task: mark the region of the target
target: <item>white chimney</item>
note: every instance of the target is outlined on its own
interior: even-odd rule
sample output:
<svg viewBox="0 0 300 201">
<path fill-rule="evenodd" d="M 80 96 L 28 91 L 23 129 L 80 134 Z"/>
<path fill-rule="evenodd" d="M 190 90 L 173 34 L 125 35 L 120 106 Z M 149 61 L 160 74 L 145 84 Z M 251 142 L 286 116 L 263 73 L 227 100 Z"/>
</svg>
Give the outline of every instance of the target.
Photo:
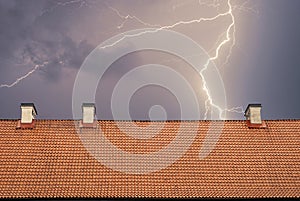
<svg viewBox="0 0 300 201">
<path fill-rule="evenodd" d="M 262 108 L 261 104 L 249 104 L 246 109 L 245 114 L 246 120 L 250 120 L 250 123 L 253 124 L 262 124 L 261 113 L 261 108 Z"/>
<path fill-rule="evenodd" d="M 82 123 L 87 124 L 95 123 L 94 122 L 96 112 L 96 108 L 94 103 L 83 103 L 82 106 L 82 115 L 83 113 Z"/>
<path fill-rule="evenodd" d="M 21 123 L 30 123 L 28 124 L 32 123 L 33 119 L 35 119 L 36 114 L 37 116 L 37 111 L 33 103 L 21 103 Z"/>
</svg>

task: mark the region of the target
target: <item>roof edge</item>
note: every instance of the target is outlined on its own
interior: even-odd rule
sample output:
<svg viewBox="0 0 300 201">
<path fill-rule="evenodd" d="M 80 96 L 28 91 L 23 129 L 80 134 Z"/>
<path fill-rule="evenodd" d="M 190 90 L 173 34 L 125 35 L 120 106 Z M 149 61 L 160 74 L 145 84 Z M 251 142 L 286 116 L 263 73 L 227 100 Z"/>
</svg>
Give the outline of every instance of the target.
<svg viewBox="0 0 300 201">
<path fill-rule="evenodd" d="M 197 122 L 195 121 L 204 122 L 222 122 L 222 121 L 226 122 L 230 122 L 234 121 L 239 122 L 246 122 L 247 120 L 232 119 L 224 120 L 123 120 L 119 119 L 115 120 L 111 119 L 98 119 L 95 121 L 111 121 L 130 122 Z M 34 119 L 37 121 L 80 121 L 83 119 Z M 294 118 L 296 119 L 266 119 L 262 121 L 300 121 L 300 117 L 299 119 Z M 17 121 L 21 119 L 10 119 L 6 118 L 8 119 L 0 119 L 0 121 Z"/>
</svg>

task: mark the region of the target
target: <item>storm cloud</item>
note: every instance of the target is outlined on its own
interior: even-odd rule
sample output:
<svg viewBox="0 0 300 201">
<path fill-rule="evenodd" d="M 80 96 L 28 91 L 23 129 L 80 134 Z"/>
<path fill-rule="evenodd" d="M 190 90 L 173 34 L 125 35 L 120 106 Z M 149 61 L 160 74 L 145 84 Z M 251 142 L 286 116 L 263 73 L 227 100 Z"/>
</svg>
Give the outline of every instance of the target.
<svg viewBox="0 0 300 201">
<path fill-rule="evenodd" d="M 3 58 L 1 68 L 7 68 L 11 66 L 13 62 L 30 66 L 39 65 L 44 62 L 48 62 L 45 68 L 40 69 L 42 75 L 49 80 L 58 80 L 62 73 L 61 68 L 67 67 L 74 68 L 79 68 L 85 58 L 94 47 L 85 40 L 80 41 L 76 41 L 69 36 L 68 31 L 67 21 L 57 19 L 63 19 L 62 13 L 58 12 L 47 17 L 47 13 L 44 12 L 45 7 L 50 7 L 49 2 L 43 1 L 0 1 L 0 22 L 2 26 L 1 30 L 0 45 L 8 48 L 1 48 L 0 51 L 1 58 Z"/>
<path fill-rule="evenodd" d="M 210 17 L 227 10 L 226 1 L 217 8 L 211 5 L 216 1 L 207 0 L 208 5 L 202 5 L 197 1 L 139 1 L 131 0 L 127 1 L 67 0 L 0 0 L 0 84 L 9 84 L 30 71 L 36 66 L 48 62 L 45 66 L 39 68 L 27 78 L 11 88 L 0 88 L 0 118 L 19 118 L 19 103 L 24 102 L 34 102 L 40 110 L 38 118 L 73 118 L 71 109 L 73 84 L 77 73 L 83 62 L 90 52 L 101 43 L 111 37 L 129 30 L 153 27 L 149 25 L 169 25 L 182 20 L 186 21 L 202 17 Z M 288 118 L 300 118 L 300 110 L 298 105 L 300 101 L 299 85 L 300 65 L 299 54 L 300 41 L 299 12 L 300 2 L 296 0 L 255 0 L 251 1 L 237 0 L 232 0 L 236 24 L 236 43 L 232 50 L 229 62 L 223 65 L 229 51 L 227 46 L 220 51 L 220 58 L 214 62 L 221 72 L 224 83 L 228 107 L 241 106 L 245 108 L 248 103 L 258 102 L 263 104 L 263 118 L 275 119 Z M 120 78 L 127 72 L 140 65 L 151 63 L 158 63 L 168 65 L 177 70 L 183 75 L 189 79 L 195 91 L 202 93 L 201 80 L 197 74 L 189 69 L 190 67 L 181 60 L 172 56 L 146 52 L 128 55 L 113 63 L 100 82 L 96 97 L 97 110 L 101 119 L 111 119 L 110 100 L 113 89 Z M 148 119 L 147 111 L 151 105 L 162 104 L 168 111 L 168 119 L 178 119 L 180 114 L 178 110 L 178 104 L 172 95 L 165 90 L 152 87 L 146 87 L 136 93 L 130 104 L 130 112 L 135 119 Z M 224 17 L 213 22 L 197 23 L 178 26 L 172 30 L 186 35 L 190 37 L 212 55 L 217 41 L 221 39 L 220 35 L 228 25 L 229 18 Z M 242 113 L 230 113 L 227 118 L 240 119 L 244 118 Z M 199 95 L 203 105 L 205 96 Z"/>
</svg>

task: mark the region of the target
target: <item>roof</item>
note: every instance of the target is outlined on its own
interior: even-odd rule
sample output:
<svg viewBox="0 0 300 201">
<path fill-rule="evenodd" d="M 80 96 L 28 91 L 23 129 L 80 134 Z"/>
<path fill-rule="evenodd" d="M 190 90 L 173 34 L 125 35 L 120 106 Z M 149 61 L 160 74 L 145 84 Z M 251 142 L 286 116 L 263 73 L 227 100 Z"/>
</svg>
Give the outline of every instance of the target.
<svg viewBox="0 0 300 201">
<path fill-rule="evenodd" d="M 184 124 L 185 128 L 192 128 L 195 123 L 199 126 L 196 137 L 189 148 L 183 156 L 171 165 L 161 170 L 146 174 L 130 174 L 114 170 L 102 164 L 87 151 L 75 129 L 74 120 L 36 120 L 34 129 L 16 129 L 17 120 L 0 120 L 0 198 L 51 198 L 55 197 L 72 198 L 135 198 L 139 197 L 160 198 L 179 198 L 202 197 L 206 198 L 237 197 L 300 197 L 300 120 L 265 120 L 266 128 L 248 128 L 245 120 L 229 120 L 223 121 L 224 127 L 215 147 L 206 158 L 199 158 L 199 150 L 212 121 L 167 121 L 159 134 L 149 139 L 138 140 L 128 137 L 117 127 L 116 122 L 107 120 L 97 121 L 97 125 L 102 128 L 106 136 L 115 146 L 128 152 L 137 153 L 145 153 L 157 151 L 172 141 L 180 124 Z M 143 127 L 151 123 L 158 127 L 165 122 L 158 122 L 137 121 L 136 124 Z M 127 126 L 130 133 L 130 122 L 124 121 L 123 125 Z"/>
</svg>

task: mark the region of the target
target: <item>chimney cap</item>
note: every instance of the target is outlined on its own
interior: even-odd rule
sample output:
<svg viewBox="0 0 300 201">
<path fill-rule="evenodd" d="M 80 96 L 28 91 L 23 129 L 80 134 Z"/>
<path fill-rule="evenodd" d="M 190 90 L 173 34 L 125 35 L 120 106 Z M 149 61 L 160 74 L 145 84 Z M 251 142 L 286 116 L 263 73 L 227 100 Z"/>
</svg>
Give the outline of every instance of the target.
<svg viewBox="0 0 300 201">
<path fill-rule="evenodd" d="M 246 114 L 250 107 L 262 107 L 262 105 L 258 103 L 253 103 L 255 104 L 248 104 L 247 109 L 246 107 L 245 114 Z"/>
<path fill-rule="evenodd" d="M 21 103 L 21 107 L 32 107 L 33 109 L 34 114 L 37 115 L 38 115 L 37 110 L 34 104 L 35 103 Z"/>
<path fill-rule="evenodd" d="M 82 103 L 82 107 L 95 107 L 95 103 Z"/>
<path fill-rule="evenodd" d="M 85 107 L 94 107 L 95 115 L 96 113 L 96 108 L 95 103 L 82 103 L 82 109 Z"/>
</svg>

